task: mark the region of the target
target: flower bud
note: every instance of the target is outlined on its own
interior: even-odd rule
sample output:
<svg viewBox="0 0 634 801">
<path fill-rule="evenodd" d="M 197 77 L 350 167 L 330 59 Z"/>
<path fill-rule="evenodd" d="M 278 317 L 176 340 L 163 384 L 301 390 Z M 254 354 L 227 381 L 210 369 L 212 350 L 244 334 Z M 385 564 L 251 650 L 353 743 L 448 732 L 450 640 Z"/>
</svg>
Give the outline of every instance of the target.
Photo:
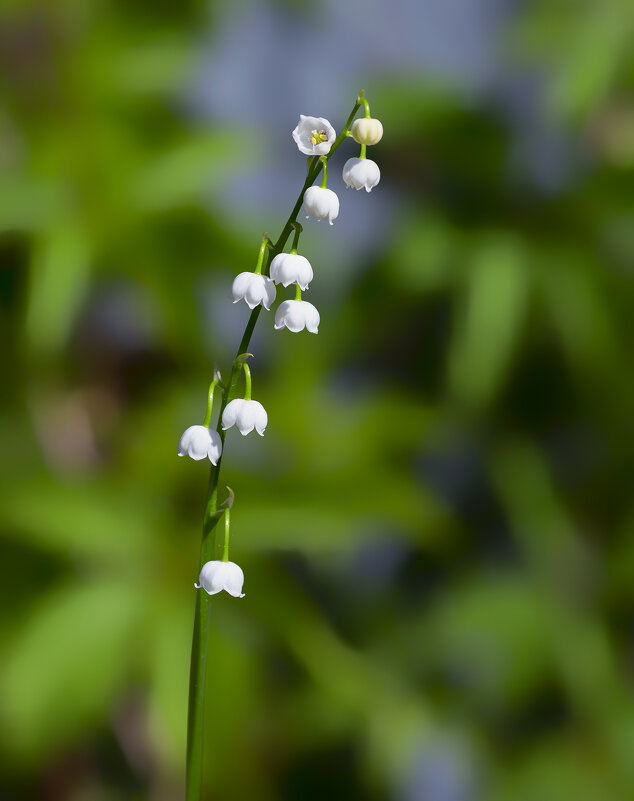
<svg viewBox="0 0 634 801">
<path fill-rule="evenodd" d="M 320 321 L 320 316 L 318 311 L 314 305 L 306 301 L 300 300 L 287 300 L 280 304 L 276 312 L 275 319 L 275 329 L 279 330 L 285 327 L 292 332 L 297 333 L 305 328 L 312 333 L 318 333 L 318 328 Z"/>
<path fill-rule="evenodd" d="M 339 210 L 339 200 L 335 192 L 327 188 L 323 187 L 311 186 L 306 191 L 304 195 L 304 207 L 307 217 L 312 216 L 318 220 L 327 219 L 332 226 L 333 220 L 338 216 Z"/>
<path fill-rule="evenodd" d="M 379 183 L 380 177 L 380 171 L 378 166 L 373 160 L 365 158 L 350 158 L 345 163 L 343 169 L 343 179 L 347 188 L 352 187 L 358 190 L 364 188 L 368 192 Z"/>
<path fill-rule="evenodd" d="M 199 583 L 194 584 L 196 589 L 202 588 L 210 595 L 216 594 L 224 590 L 234 597 L 245 597 L 242 588 L 244 581 L 244 574 L 241 568 L 235 562 L 214 560 L 206 562 L 201 569 L 199 577 Z"/>
<path fill-rule="evenodd" d="M 262 404 L 257 401 L 238 398 L 230 401 L 225 408 L 222 415 L 222 427 L 224 431 L 235 425 L 244 437 L 255 428 L 258 434 L 263 436 L 265 430 L 268 422 L 267 414 Z"/>
<path fill-rule="evenodd" d="M 182 457 L 186 455 L 197 461 L 207 458 L 216 466 L 222 451 L 222 443 L 218 432 L 203 425 L 195 425 L 188 427 L 181 437 L 178 448 L 178 455 Z"/>
<path fill-rule="evenodd" d="M 270 276 L 273 282 L 280 284 L 286 287 L 293 283 L 297 283 L 302 291 L 307 290 L 310 282 L 313 278 L 313 271 L 309 261 L 305 257 L 298 254 L 290 253 L 280 253 L 271 261 L 270 272 Z"/>
<path fill-rule="evenodd" d="M 373 145 L 378 143 L 381 139 L 383 135 L 383 128 L 382 124 L 378 119 L 372 118 L 359 118 L 354 120 L 351 129 L 352 136 L 359 144 L 366 145 Z"/>
<path fill-rule="evenodd" d="M 265 309 L 269 310 L 276 297 L 276 289 L 274 284 L 270 278 L 251 272 L 241 272 L 233 281 L 232 288 L 233 302 L 236 303 L 244 299 L 250 309 L 254 309 L 257 305 L 262 304 Z"/>
</svg>

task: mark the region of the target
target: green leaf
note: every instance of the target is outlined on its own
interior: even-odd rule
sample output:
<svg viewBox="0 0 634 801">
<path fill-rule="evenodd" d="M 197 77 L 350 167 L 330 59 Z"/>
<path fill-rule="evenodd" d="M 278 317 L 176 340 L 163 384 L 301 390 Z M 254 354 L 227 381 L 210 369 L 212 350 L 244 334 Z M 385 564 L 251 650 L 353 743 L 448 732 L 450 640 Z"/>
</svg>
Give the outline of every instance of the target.
<svg viewBox="0 0 634 801">
<path fill-rule="evenodd" d="M 133 176 L 129 190 L 134 203 L 143 211 L 159 211 L 172 208 L 207 196 L 229 172 L 232 166 L 244 166 L 246 152 L 251 160 L 254 156 L 253 146 L 247 147 L 243 137 L 234 133 L 206 133 L 191 137 L 182 144 L 172 148 L 157 157 Z"/>
<path fill-rule="evenodd" d="M 464 689 L 488 707 L 506 708 L 531 694 L 543 679 L 549 660 L 549 647 L 550 637 L 548 600 L 539 589 L 514 579 L 492 575 L 454 590 L 443 598 L 431 616 L 431 630 L 426 634 L 434 646 L 434 652 L 430 659 L 443 665 Z"/>
<path fill-rule="evenodd" d="M 50 228 L 52 221 L 60 217 L 60 210 L 65 210 L 69 204 L 69 194 L 60 184 L 34 180 L 33 178 L 21 175 L 4 176 L 0 186 L 0 232 L 17 231 L 36 231 L 45 227 Z"/>
<path fill-rule="evenodd" d="M 90 270 L 90 249 L 86 234 L 78 222 L 69 221 L 41 236 L 34 250 L 30 279 L 30 293 L 26 324 L 26 335 L 31 345 L 35 350 L 46 353 L 58 351 L 65 343 L 76 314 L 87 289 Z"/>
<path fill-rule="evenodd" d="M 60 588 L 49 596 L 39 599 L 18 630 L 4 657 L 0 677 L 2 715 L 11 733 L 7 743 L 18 755 L 28 758 L 41 756 L 58 749 L 66 742 L 80 735 L 86 728 L 103 721 L 127 673 L 133 649 L 133 634 L 138 621 L 141 597 L 134 589 L 115 581 L 96 580 L 87 585 Z"/>
<path fill-rule="evenodd" d="M 190 599 L 183 595 L 166 598 L 158 595 L 153 604 L 153 629 L 149 657 L 150 679 L 148 703 L 149 737 L 163 764 L 163 771 L 168 768 L 176 774 L 184 769 L 187 732 L 187 699 L 192 630 L 193 590 Z"/>
<path fill-rule="evenodd" d="M 553 325 L 561 341 L 572 367 L 578 372 L 611 376 L 618 375 L 619 364 L 624 361 L 611 317 L 608 300 L 596 274 L 595 266 L 576 250 L 567 248 L 545 254 L 539 274 L 539 286 Z"/>
<path fill-rule="evenodd" d="M 464 291 L 462 311 L 458 320 L 451 350 L 449 367 L 450 381 L 456 395 L 468 402 L 479 405 L 489 402 L 498 388 L 510 363 L 524 321 L 529 289 L 528 271 L 521 241 L 507 234 L 490 236 L 476 248 L 467 275 Z"/>
<path fill-rule="evenodd" d="M 148 548 L 152 538 L 152 530 L 147 515 L 147 510 L 142 503 L 125 500 L 119 492 L 117 504 L 112 503 L 111 489 L 79 484 L 68 486 L 44 478 L 13 485 L 5 484 L 0 493 L 0 520 L 6 535 L 34 544 L 46 551 L 71 556 L 87 556 L 101 562 L 126 561 L 140 555 Z"/>
</svg>

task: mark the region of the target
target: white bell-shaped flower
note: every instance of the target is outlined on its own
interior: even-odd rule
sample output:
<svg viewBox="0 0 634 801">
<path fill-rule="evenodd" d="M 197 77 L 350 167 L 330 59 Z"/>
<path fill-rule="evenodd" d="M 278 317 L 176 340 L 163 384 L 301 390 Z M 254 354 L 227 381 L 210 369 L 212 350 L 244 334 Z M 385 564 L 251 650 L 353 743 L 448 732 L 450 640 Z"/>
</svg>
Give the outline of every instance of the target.
<svg viewBox="0 0 634 801">
<path fill-rule="evenodd" d="M 236 303 L 244 299 L 250 309 L 254 309 L 257 305 L 262 304 L 266 310 L 270 310 L 271 304 L 275 301 L 276 295 L 276 289 L 273 281 L 269 278 L 253 272 L 242 272 L 234 279 L 232 287 L 233 302 Z"/>
<path fill-rule="evenodd" d="M 216 594 L 224 590 L 234 597 L 244 597 L 242 590 L 244 579 L 244 574 L 241 568 L 235 562 L 214 560 L 206 562 L 201 569 L 199 576 L 199 583 L 194 584 L 196 589 L 202 588 L 210 595 Z"/>
<path fill-rule="evenodd" d="M 373 160 L 365 158 L 350 158 L 345 163 L 343 169 L 343 179 L 347 188 L 352 187 L 358 190 L 364 189 L 368 192 L 380 182 L 380 171 L 378 166 Z"/>
<path fill-rule="evenodd" d="M 178 449 L 178 455 L 182 457 L 186 455 L 197 461 L 208 457 L 212 464 L 216 465 L 222 451 L 222 444 L 220 436 L 217 431 L 202 425 L 193 425 L 186 429 L 180 439 Z"/>
<path fill-rule="evenodd" d="M 244 437 L 255 428 L 258 434 L 263 436 L 265 430 L 268 422 L 268 416 L 262 404 L 257 401 L 238 398 L 229 402 L 225 408 L 222 415 L 222 429 L 226 430 L 235 425 Z"/>
<path fill-rule="evenodd" d="M 300 255 L 292 253 L 279 253 L 272 261 L 270 267 L 270 276 L 273 281 L 286 287 L 294 283 L 299 285 L 302 291 L 306 290 L 313 278 L 313 271 L 310 262 L 304 257 Z"/>
<path fill-rule="evenodd" d="M 286 300 L 278 307 L 275 317 L 275 329 L 281 329 L 285 327 L 291 331 L 296 333 L 306 328 L 309 332 L 317 334 L 320 321 L 320 316 L 318 311 L 314 305 L 306 301 L 300 300 Z"/>
<path fill-rule="evenodd" d="M 306 217 L 312 216 L 318 220 L 327 219 L 331 225 L 338 215 L 339 211 L 339 200 L 335 192 L 325 187 L 310 186 L 306 191 L 304 195 L 304 208 L 306 212 Z"/>
<path fill-rule="evenodd" d="M 373 145 L 378 143 L 381 139 L 383 135 L 383 128 L 382 124 L 378 119 L 372 118 L 358 118 L 352 123 L 351 132 L 353 137 L 359 144 L 366 145 Z"/>
<path fill-rule="evenodd" d="M 329 121 L 323 118 L 310 116 L 300 115 L 300 119 L 298 124 L 292 133 L 293 138 L 301 152 L 309 156 L 316 156 L 325 155 L 330 151 L 332 143 L 335 141 L 336 133 Z"/>
</svg>

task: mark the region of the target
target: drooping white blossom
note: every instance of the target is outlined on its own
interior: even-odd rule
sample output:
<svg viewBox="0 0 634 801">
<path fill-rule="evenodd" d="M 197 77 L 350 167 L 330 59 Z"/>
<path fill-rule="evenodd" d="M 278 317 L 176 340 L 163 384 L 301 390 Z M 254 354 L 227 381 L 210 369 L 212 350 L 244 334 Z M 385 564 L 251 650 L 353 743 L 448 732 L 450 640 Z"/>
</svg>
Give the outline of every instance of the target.
<svg viewBox="0 0 634 801">
<path fill-rule="evenodd" d="M 270 310 L 271 304 L 275 301 L 276 293 L 276 289 L 273 281 L 269 278 L 253 272 L 241 272 L 233 281 L 232 288 L 233 302 L 236 303 L 244 299 L 250 309 L 254 309 L 257 305 L 262 304 L 266 310 Z"/>
<path fill-rule="evenodd" d="M 180 439 L 178 449 L 178 455 L 182 457 L 186 455 L 195 460 L 209 459 L 213 465 L 216 465 L 222 451 L 222 444 L 220 436 L 217 431 L 202 425 L 193 425 L 186 429 Z"/>
<path fill-rule="evenodd" d="M 286 287 L 294 283 L 298 284 L 303 292 L 306 290 L 313 278 L 313 271 L 310 262 L 303 256 L 291 253 L 280 253 L 272 260 L 270 268 L 270 276 L 273 281 Z"/>
<path fill-rule="evenodd" d="M 378 143 L 381 139 L 383 135 L 383 128 L 382 124 L 378 119 L 370 118 L 358 118 L 352 123 L 351 132 L 353 137 L 359 144 L 368 145 L 373 145 Z"/>
<path fill-rule="evenodd" d="M 275 319 L 275 329 L 281 329 L 285 327 L 292 332 L 296 333 L 306 328 L 309 332 L 317 334 L 320 321 L 320 316 L 318 311 L 314 305 L 306 301 L 300 300 L 287 300 L 280 304 L 276 312 Z"/>
<path fill-rule="evenodd" d="M 241 568 L 235 562 L 214 560 L 206 562 L 203 566 L 199 575 L 199 582 L 193 585 L 198 589 L 202 588 L 210 595 L 216 594 L 224 590 L 234 597 L 244 597 L 242 590 L 244 579 L 244 574 Z"/>
<path fill-rule="evenodd" d="M 339 200 L 335 192 L 327 188 L 323 187 L 311 186 L 306 191 L 304 195 L 304 208 L 306 212 L 306 217 L 311 216 L 318 220 L 327 219 L 331 225 L 338 215 L 339 211 Z"/>
<path fill-rule="evenodd" d="M 380 170 L 377 164 L 373 160 L 365 158 L 350 158 L 345 163 L 343 169 L 343 179 L 347 188 L 352 187 L 358 190 L 364 189 L 368 192 L 380 182 Z"/>
<path fill-rule="evenodd" d="M 244 437 L 255 428 L 258 434 L 263 436 L 265 430 L 268 422 L 268 416 L 262 404 L 257 401 L 238 398 L 229 402 L 225 408 L 222 415 L 222 429 L 226 430 L 235 425 Z"/>
<path fill-rule="evenodd" d="M 324 118 L 302 115 L 300 115 L 300 119 L 296 127 L 292 133 L 293 138 L 301 152 L 309 156 L 315 156 L 326 155 L 330 150 L 332 143 L 335 141 L 336 133 L 329 121 Z"/>
</svg>

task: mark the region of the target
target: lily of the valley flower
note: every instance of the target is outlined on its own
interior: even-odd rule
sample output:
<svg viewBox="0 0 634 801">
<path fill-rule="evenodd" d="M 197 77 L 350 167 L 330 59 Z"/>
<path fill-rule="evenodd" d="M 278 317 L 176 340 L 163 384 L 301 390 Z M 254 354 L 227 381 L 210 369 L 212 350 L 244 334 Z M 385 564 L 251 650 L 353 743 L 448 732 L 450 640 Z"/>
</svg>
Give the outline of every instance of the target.
<svg viewBox="0 0 634 801">
<path fill-rule="evenodd" d="M 196 589 L 202 588 L 210 595 L 216 594 L 224 590 L 234 597 L 244 597 L 242 590 L 244 579 L 244 574 L 242 570 L 235 562 L 215 560 L 206 562 L 201 569 L 199 577 L 199 583 L 194 584 Z"/>
<path fill-rule="evenodd" d="M 276 297 L 276 289 L 273 281 L 269 278 L 253 272 L 242 272 L 234 279 L 232 287 L 233 302 L 236 303 L 244 299 L 250 309 L 254 308 L 261 303 L 265 309 L 269 310 Z"/>
<path fill-rule="evenodd" d="M 262 437 L 268 422 L 268 416 L 262 404 L 257 401 L 237 398 L 229 402 L 225 408 L 222 415 L 222 429 L 226 430 L 235 425 L 244 437 L 254 429 Z"/>
<path fill-rule="evenodd" d="M 355 141 L 363 145 L 373 145 L 378 143 L 381 139 L 383 135 L 383 127 L 381 122 L 376 118 L 359 118 L 354 121 L 351 128 L 351 132 Z"/>
<path fill-rule="evenodd" d="M 373 160 L 365 158 L 350 158 L 345 163 L 343 169 L 343 179 L 347 188 L 352 187 L 358 190 L 364 188 L 368 192 L 380 182 L 380 171 L 378 166 Z"/>
<path fill-rule="evenodd" d="M 216 465 L 222 451 L 222 444 L 220 436 L 217 431 L 202 425 L 193 425 L 186 429 L 180 439 L 178 449 L 178 455 L 182 457 L 186 455 L 197 461 L 208 457 L 212 464 Z"/>
<path fill-rule="evenodd" d="M 306 217 L 311 216 L 318 220 L 327 219 L 331 226 L 338 215 L 339 211 L 339 200 L 335 192 L 325 187 L 310 186 L 306 191 L 304 195 L 304 208 L 306 212 Z"/>
<path fill-rule="evenodd" d="M 336 137 L 336 133 L 329 121 L 323 118 L 310 116 L 300 115 L 300 119 L 298 124 L 292 133 L 293 138 L 301 152 L 307 155 L 312 156 L 326 155 L 330 150 L 332 144 Z"/>
<path fill-rule="evenodd" d="M 273 281 L 286 287 L 294 283 L 298 284 L 303 292 L 307 289 L 310 282 L 313 278 L 313 271 L 309 261 L 304 257 L 295 253 L 279 253 L 272 261 L 270 267 L 270 276 Z"/>
<path fill-rule="evenodd" d="M 306 328 L 309 332 L 317 334 L 320 321 L 320 316 L 318 311 L 314 305 L 306 301 L 300 300 L 287 300 L 280 304 L 276 312 L 275 319 L 275 329 L 281 329 L 285 327 L 292 332 L 296 333 Z"/>
</svg>

